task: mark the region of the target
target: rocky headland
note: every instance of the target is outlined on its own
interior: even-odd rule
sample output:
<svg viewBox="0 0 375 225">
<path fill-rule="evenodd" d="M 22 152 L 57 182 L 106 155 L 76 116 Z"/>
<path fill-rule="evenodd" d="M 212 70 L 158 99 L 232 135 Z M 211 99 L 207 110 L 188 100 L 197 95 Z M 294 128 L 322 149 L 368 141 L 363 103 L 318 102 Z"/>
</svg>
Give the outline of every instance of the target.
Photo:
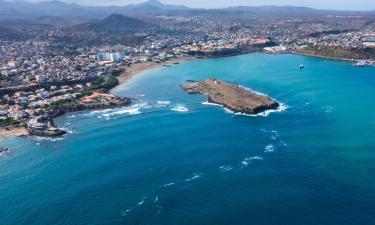
<svg viewBox="0 0 375 225">
<path fill-rule="evenodd" d="M 255 93 L 239 86 L 239 85 L 228 83 L 224 81 L 213 78 L 208 79 L 203 81 L 188 81 L 187 83 L 180 85 L 183 90 L 190 94 L 204 94 L 208 96 L 208 102 L 218 104 L 236 113 L 241 113 L 253 115 L 264 112 L 268 110 L 276 110 L 280 105 L 279 103 L 266 96 Z"/>
</svg>

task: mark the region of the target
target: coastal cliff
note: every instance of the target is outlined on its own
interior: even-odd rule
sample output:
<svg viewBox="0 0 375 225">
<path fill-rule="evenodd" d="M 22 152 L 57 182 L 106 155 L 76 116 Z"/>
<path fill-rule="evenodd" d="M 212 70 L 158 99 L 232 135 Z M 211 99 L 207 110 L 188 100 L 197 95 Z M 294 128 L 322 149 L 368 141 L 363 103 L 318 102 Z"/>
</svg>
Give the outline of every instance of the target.
<svg viewBox="0 0 375 225">
<path fill-rule="evenodd" d="M 239 113 L 251 114 L 252 115 L 264 112 L 264 111 L 277 109 L 280 106 L 279 103 L 266 96 L 255 93 L 245 89 L 237 85 L 228 83 L 214 78 L 210 78 L 204 81 L 190 81 L 180 86 L 183 90 L 190 94 L 204 94 L 208 96 L 208 100 L 209 102 L 218 104 L 223 106 L 234 112 Z"/>
</svg>

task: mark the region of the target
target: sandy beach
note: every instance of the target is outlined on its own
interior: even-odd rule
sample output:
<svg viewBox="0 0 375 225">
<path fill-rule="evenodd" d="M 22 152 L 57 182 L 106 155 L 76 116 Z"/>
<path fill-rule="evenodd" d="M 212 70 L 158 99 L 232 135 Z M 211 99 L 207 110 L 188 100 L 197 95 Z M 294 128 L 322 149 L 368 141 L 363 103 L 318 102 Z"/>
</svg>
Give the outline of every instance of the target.
<svg viewBox="0 0 375 225">
<path fill-rule="evenodd" d="M 166 65 L 172 65 L 178 63 L 182 63 L 183 61 L 194 60 L 197 58 L 190 56 L 181 56 L 164 63 L 146 62 L 141 63 L 133 64 L 130 66 L 125 68 L 125 72 L 119 76 L 117 78 L 119 82 L 120 85 L 125 83 L 132 78 L 141 73 L 147 70 L 163 67 L 161 66 Z"/>
<path fill-rule="evenodd" d="M 16 136 L 16 137 L 28 135 L 29 134 L 26 129 L 25 127 L 14 127 L 9 129 L 1 128 L 0 131 L 0 138 L 6 138 Z"/>
<path fill-rule="evenodd" d="M 130 66 L 125 68 L 125 72 L 121 74 L 121 75 L 117 77 L 118 80 L 120 85 L 125 83 L 132 78 L 138 74 L 144 71 L 155 68 L 161 67 L 163 65 L 153 62 L 146 62 L 142 63 L 133 64 Z"/>
</svg>

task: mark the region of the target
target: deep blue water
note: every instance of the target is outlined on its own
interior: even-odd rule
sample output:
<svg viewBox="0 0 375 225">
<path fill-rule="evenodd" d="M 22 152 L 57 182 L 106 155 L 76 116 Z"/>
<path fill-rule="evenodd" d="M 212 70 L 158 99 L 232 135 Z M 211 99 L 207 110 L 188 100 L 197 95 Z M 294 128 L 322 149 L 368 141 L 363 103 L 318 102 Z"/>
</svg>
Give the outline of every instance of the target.
<svg viewBox="0 0 375 225">
<path fill-rule="evenodd" d="M 57 119 L 57 125 L 70 129 L 71 133 L 60 140 L 39 139 L 35 137 L 2 139 L 1 144 L 10 148 L 12 152 L 0 157 L 0 224 L 38 224 L 136 224 L 169 225 L 214 224 L 291 225 L 346 224 L 367 225 L 375 223 L 375 68 L 355 68 L 349 62 L 331 61 L 293 55 L 277 55 L 252 54 L 233 57 L 186 62 L 169 68 L 165 67 L 147 72 L 133 80 L 125 87 L 115 89 L 116 94 L 138 98 L 135 106 L 113 110 L 75 113 Z M 177 85 L 188 79 L 203 79 L 208 77 L 215 77 L 234 82 L 266 94 L 288 105 L 287 111 L 271 113 L 268 117 L 250 117 L 230 114 L 220 107 L 201 104 L 206 100 L 205 96 L 184 94 Z M 299 71 L 299 64 L 304 64 L 306 68 Z"/>
</svg>

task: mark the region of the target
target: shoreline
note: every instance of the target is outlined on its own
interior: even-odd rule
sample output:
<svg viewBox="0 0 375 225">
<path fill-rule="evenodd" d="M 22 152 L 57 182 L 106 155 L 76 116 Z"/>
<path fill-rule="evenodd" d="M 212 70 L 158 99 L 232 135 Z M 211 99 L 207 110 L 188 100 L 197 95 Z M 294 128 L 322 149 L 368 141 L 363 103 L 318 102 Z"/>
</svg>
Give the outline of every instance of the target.
<svg viewBox="0 0 375 225">
<path fill-rule="evenodd" d="M 12 137 L 17 137 L 28 136 L 29 134 L 29 133 L 26 128 L 27 127 L 22 126 L 18 126 L 16 127 L 11 127 L 7 129 L 8 128 L 0 128 L 0 139 L 2 139 Z"/>
<path fill-rule="evenodd" d="M 302 53 L 294 51 L 290 52 L 289 53 L 291 54 L 303 56 L 316 58 L 323 59 L 334 60 L 338 61 L 353 62 L 360 61 L 357 59 L 351 59 L 341 58 L 331 57 L 319 55 L 310 54 Z"/>
<path fill-rule="evenodd" d="M 128 81 L 136 77 L 146 71 L 158 68 L 162 68 L 164 66 L 170 66 L 174 64 L 178 64 L 182 63 L 186 61 L 192 61 L 204 59 L 208 59 L 211 57 L 205 58 L 197 58 L 193 56 L 186 55 L 182 55 L 172 59 L 169 61 L 163 63 L 149 62 L 143 62 L 131 65 L 125 68 L 125 72 L 116 77 L 118 81 L 118 85 L 117 85 L 107 91 L 111 93 L 118 87 L 126 85 Z M 17 137 L 28 136 L 30 135 L 26 128 L 22 126 L 18 126 L 16 127 L 4 128 L 0 128 L 0 139 L 3 139 L 11 137 Z M 317 55 L 307 54 L 301 53 L 294 51 L 286 53 L 289 54 L 298 55 L 302 56 L 318 58 L 322 59 L 342 61 L 350 62 L 354 62 L 356 59 L 349 59 L 329 57 Z M 240 55 L 244 55 L 253 53 L 255 52 L 244 52 L 241 54 L 237 54 L 234 56 Z M 232 56 L 228 56 L 212 57 L 214 58 L 231 57 Z"/>
<path fill-rule="evenodd" d="M 144 62 L 130 65 L 130 66 L 125 68 L 125 72 L 118 76 L 117 79 L 120 83 L 109 91 L 111 92 L 116 88 L 125 84 L 130 80 L 135 77 L 144 72 L 152 69 L 161 68 L 164 66 L 170 66 L 174 64 L 179 64 L 184 62 L 187 61 L 199 60 L 199 59 L 192 56 L 180 56 L 163 63 L 149 62 Z"/>
</svg>

